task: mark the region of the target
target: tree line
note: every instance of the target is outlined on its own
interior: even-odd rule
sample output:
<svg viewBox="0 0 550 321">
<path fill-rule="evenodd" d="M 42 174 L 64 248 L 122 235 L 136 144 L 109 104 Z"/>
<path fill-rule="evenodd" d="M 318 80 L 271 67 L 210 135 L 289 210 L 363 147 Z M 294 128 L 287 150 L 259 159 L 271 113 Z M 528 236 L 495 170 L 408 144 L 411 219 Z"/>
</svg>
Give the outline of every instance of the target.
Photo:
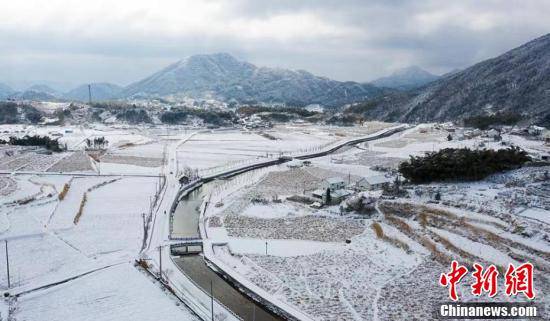
<svg viewBox="0 0 550 321">
<path fill-rule="evenodd" d="M 492 115 L 480 115 L 469 117 L 464 119 L 464 125 L 467 127 L 472 127 L 484 130 L 494 125 L 513 125 L 519 122 L 523 118 L 520 113 L 510 112 L 498 112 Z"/>
<path fill-rule="evenodd" d="M 479 150 L 473 150 L 466 148 L 457 149 L 451 148 L 442 149 L 436 152 L 430 152 L 423 156 L 411 156 L 409 160 L 401 163 L 399 166 L 399 172 L 407 179 L 413 183 L 427 183 L 435 181 L 467 181 L 480 180 L 491 174 L 517 168 L 531 159 L 525 151 L 517 147 L 511 147 L 507 149 L 493 150 L 489 149 Z"/>
<path fill-rule="evenodd" d="M 161 122 L 168 124 L 178 124 L 186 121 L 189 116 L 196 117 L 204 121 L 204 123 L 215 125 L 219 126 L 228 123 L 233 123 L 235 119 L 235 116 L 232 112 L 219 110 L 219 111 L 214 110 L 210 110 L 186 108 L 176 110 L 164 112 L 160 117 Z"/>
<path fill-rule="evenodd" d="M 27 135 L 21 138 L 14 137 L 10 137 L 8 141 L 2 140 L 0 138 L 0 144 L 7 144 L 21 146 L 38 146 L 43 147 L 51 151 L 56 152 L 60 152 L 63 150 L 60 145 L 57 139 L 52 139 L 47 136 L 40 136 L 38 135 L 30 136 Z"/>
<path fill-rule="evenodd" d="M 27 121 L 33 124 L 40 122 L 43 116 L 41 112 L 35 108 L 30 105 L 26 104 L 20 104 L 13 102 L 0 102 L 0 124 L 15 124 Z"/>
</svg>

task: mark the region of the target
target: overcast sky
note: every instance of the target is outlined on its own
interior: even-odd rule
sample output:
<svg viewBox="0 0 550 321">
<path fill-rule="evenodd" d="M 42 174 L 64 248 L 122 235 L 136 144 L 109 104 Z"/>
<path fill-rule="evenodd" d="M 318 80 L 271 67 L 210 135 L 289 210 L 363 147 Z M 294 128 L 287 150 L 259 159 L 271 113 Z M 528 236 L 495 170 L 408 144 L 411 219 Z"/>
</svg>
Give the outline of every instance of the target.
<svg viewBox="0 0 550 321">
<path fill-rule="evenodd" d="M 1 0 L 0 5 L 0 81 L 20 87 L 34 82 L 48 82 L 68 87 L 82 83 L 105 81 L 125 85 L 144 77 L 165 66 L 186 56 L 199 53 L 227 52 L 240 59 L 264 66 L 304 69 L 320 75 L 340 80 L 368 81 L 402 67 L 417 65 L 435 73 L 443 73 L 456 68 L 463 68 L 486 58 L 492 57 L 550 31 L 550 0 L 459 0 L 455 1 L 427 0 L 305 0 L 260 1 L 256 0 L 147 0 L 94 0 L 82 1 L 60 0 Z"/>
</svg>

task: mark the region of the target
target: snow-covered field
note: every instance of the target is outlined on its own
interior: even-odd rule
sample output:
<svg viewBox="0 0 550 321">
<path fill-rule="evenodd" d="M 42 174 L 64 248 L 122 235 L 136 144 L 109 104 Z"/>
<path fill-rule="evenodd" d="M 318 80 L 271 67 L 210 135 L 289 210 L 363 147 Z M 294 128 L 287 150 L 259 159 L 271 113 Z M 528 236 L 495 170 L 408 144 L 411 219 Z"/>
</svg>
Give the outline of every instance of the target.
<svg viewBox="0 0 550 321">
<path fill-rule="evenodd" d="M 16 320 L 37 320 L 64 321 L 68 318 L 75 321 L 96 320 L 192 320 L 200 320 L 178 302 L 168 297 L 159 286 L 153 283 L 144 274 L 128 263 L 124 263 L 93 272 L 66 283 L 53 287 L 32 292 L 19 297 L 16 302 L 10 303 L 16 307 L 13 313 Z"/>
<path fill-rule="evenodd" d="M 0 126 L 11 134 L 24 135 L 62 133 L 60 140 L 70 151 L 50 155 L 38 153 L 33 149 L 3 147 L 0 151 L 0 169 L 5 171 L 0 177 L 0 239 L 8 241 L 11 289 L 8 288 L 4 249 L 0 253 L 2 265 L 0 271 L 0 289 L 20 296 L 2 301 L 1 320 L 11 320 L 66 320 L 69 315 L 71 320 L 199 320 L 188 309 L 146 274 L 134 266 L 134 260 L 139 257 L 143 241 L 143 214 L 148 213 L 163 181 L 160 177 L 166 141 L 161 137 L 150 136 L 147 131 L 77 128 L 68 128 Z M 96 153 L 84 151 L 85 139 L 104 136 L 110 143 L 98 163 Z M 65 190 L 64 197 L 59 196 Z"/>
<path fill-rule="evenodd" d="M 214 246 L 207 253 L 210 259 L 244 282 L 251 289 L 262 294 L 281 306 L 300 310 L 313 319 L 328 320 L 428 320 L 434 318 L 433 303 L 448 300 L 447 290 L 437 284 L 439 275 L 448 270 L 450 260 L 455 259 L 465 264 L 476 262 L 505 268 L 510 263 L 532 262 L 535 266 L 535 285 L 538 295 L 536 303 L 549 307 L 550 231 L 547 222 L 549 194 L 535 191 L 548 190 L 542 174 L 549 168 L 524 168 L 502 175 L 495 175 L 477 183 L 445 184 L 431 184 L 409 188 L 409 198 L 381 201 L 379 210 L 371 215 L 344 213 L 335 205 L 315 210 L 304 204 L 284 199 L 292 195 L 308 195 L 328 177 L 340 177 L 351 185 L 361 178 L 381 174 L 372 167 L 379 166 L 391 169 L 410 155 L 421 155 L 425 152 L 448 147 L 477 147 L 482 140 L 487 148 L 502 148 L 500 143 L 477 139 L 447 141 L 447 132 L 439 130 L 421 130 L 417 127 L 376 143 L 361 144 L 355 148 L 348 148 L 336 154 L 312 160 L 312 166 L 292 169 L 282 166 L 244 180 L 235 179 L 213 190 L 204 220 L 206 235 Z M 525 145 L 528 150 L 538 150 L 541 146 L 517 137 L 504 137 L 505 140 Z M 466 284 L 459 289 L 465 301 L 482 300 L 471 295 Z M 381 237 L 374 232 L 373 223 L 379 224 L 385 236 Z M 509 298 L 500 293 L 497 300 L 524 300 L 520 298 Z M 442 199 L 434 203 L 434 197 L 439 190 Z M 523 184 L 510 184 L 519 180 Z"/>
<path fill-rule="evenodd" d="M 548 218 L 550 211 L 550 184 L 543 174 L 549 167 L 525 168 L 474 183 L 431 184 L 407 188 L 409 198 L 379 200 L 375 213 L 365 214 L 347 212 L 338 204 L 314 209 L 300 199 L 325 185 L 328 178 L 340 177 L 351 192 L 362 179 L 389 173 L 408 156 L 448 147 L 479 147 L 481 141 L 487 148 L 501 148 L 500 143 L 479 138 L 447 141 L 447 132 L 424 125 L 381 140 L 343 149 L 335 154 L 311 160 L 310 166 L 291 168 L 285 164 L 240 175 L 230 180 L 217 182 L 210 192 L 204 220 L 200 220 L 208 258 L 250 288 L 284 309 L 295 310 L 312 319 L 325 320 L 425 320 L 434 318 L 431 303 L 447 300 L 447 290 L 437 285 L 439 274 L 449 269 L 448 262 L 451 257 L 467 264 L 475 261 L 502 267 L 511 262 L 532 261 L 536 268 L 537 301 L 548 308 L 550 258 L 550 231 Z M 197 320 L 196 316 L 140 268 L 134 266 L 134 260 L 142 257 L 143 219 L 156 204 L 155 197 L 165 182 L 163 175 L 174 175 L 188 168 L 208 174 L 270 157 L 298 154 L 319 149 L 343 140 L 370 134 L 391 125 L 369 122 L 363 127 L 334 127 L 297 124 L 280 126 L 265 131 L 207 130 L 190 131 L 161 128 L 114 128 L 105 126 L 83 127 L 0 126 L 1 138 L 13 135 L 56 135 L 69 151 L 47 155 L 27 148 L 0 147 L 0 240 L 8 240 L 11 288 L 7 290 L 7 276 L 3 264 L 0 269 L 0 289 L 20 296 L 0 301 L 1 320 L 47 320 L 102 320 Z M 547 149 L 542 143 L 506 135 L 502 138 L 535 153 Z M 104 136 L 109 143 L 104 150 L 85 150 L 86 140 Z M 464 300 L 475 300 L 465 287 L 461 287 Z M 169 236 L 157 234 L 151 237 L 161 244 Z M 383 232 L 382 238 L 372 227 L 376 222 Z M 176 280 L 176 268 L 165 272 Z M 5 253 L 0 249 L 0 262 L 5 262 Z M 169 180 L 172 191 L 176 191 L 176 182 Z M 376 198 L 381 193 L 366 192 Z"/>
</svg>

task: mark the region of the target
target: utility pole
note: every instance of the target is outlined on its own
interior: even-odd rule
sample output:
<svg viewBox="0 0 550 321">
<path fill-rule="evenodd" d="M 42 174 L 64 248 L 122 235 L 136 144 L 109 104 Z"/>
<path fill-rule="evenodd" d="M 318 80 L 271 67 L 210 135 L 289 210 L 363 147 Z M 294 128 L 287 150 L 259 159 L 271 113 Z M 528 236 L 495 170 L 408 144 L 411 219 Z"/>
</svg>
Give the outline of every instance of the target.
<svg viewBox="0 0 550 321">
<path fill-rule="evenodd" d="M 160 245 L 159 248 L 159 274 L 161 282 L 163 281 L 162 270 L 162 245 Z"/>
<path fill-rule="evenodd" d="M 88 84 L 89 98 L 89 103 L 91 106 L 92 101 L 91 88 L 91 84 Z"/>
<path fill-rule="evenodd" d="M 6 260 L 7 276 L 8 290 L 11 287 L 10 280 L 9 261 L 8 244 L 8 242 L 9 241 L 5 240 L 5 252 Z"/>
<path fill-rule="evenodd" d="M 268 253 L 268 243 L 266 240 L 265 245 L 265 253 L 266 257 L 268 255 L 267 251 Z"/>
<path fill-rule="evenodd" d="M 214 321 L 214 304 L 213 287 L 213 282 L 211 278 L 210 282 L 211 298 L 211 321 Z"/>
</svg>

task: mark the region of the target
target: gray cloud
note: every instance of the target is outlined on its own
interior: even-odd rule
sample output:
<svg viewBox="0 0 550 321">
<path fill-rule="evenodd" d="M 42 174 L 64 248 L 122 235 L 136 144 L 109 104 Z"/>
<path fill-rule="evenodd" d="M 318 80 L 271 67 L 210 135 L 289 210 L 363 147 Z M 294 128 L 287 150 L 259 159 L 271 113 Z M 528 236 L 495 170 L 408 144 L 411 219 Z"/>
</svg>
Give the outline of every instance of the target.
<svg viewBox="0 0 550 321">
<path fill-rule="evenodd" d="M 342 80 L 367 81 L 408 65 L 419 65 L 433 72 L 442 73 L 457 68 L 462 68 L 498 54 L 550 31 L 550 22 L 545 15 L 550 10 L 550 2 L 543 0 L 506 1 L 492 0 L 437 1 L 389 0 L 362 1 L 342 0 L 266 1 L 238 0 L 178 1 L 161 0 L 154 3 L 145 0 L 112 2 L 100 0 L 88 3 L 75 4 L 68 0 L 57 0 L 47 7 L 38 9 L 39 0 L 22 0 L 16 3 L 2 2 L 0 8 L 0 82 L 20 84 L 39 80 L 54 81 L 70 86 L 89 81 L 107 81 L 126 84 L 146 76 L 169 63 L 192 54 L 224 51 L 259 65 L 307 70 L 320 75 Z"/>
</svg>

